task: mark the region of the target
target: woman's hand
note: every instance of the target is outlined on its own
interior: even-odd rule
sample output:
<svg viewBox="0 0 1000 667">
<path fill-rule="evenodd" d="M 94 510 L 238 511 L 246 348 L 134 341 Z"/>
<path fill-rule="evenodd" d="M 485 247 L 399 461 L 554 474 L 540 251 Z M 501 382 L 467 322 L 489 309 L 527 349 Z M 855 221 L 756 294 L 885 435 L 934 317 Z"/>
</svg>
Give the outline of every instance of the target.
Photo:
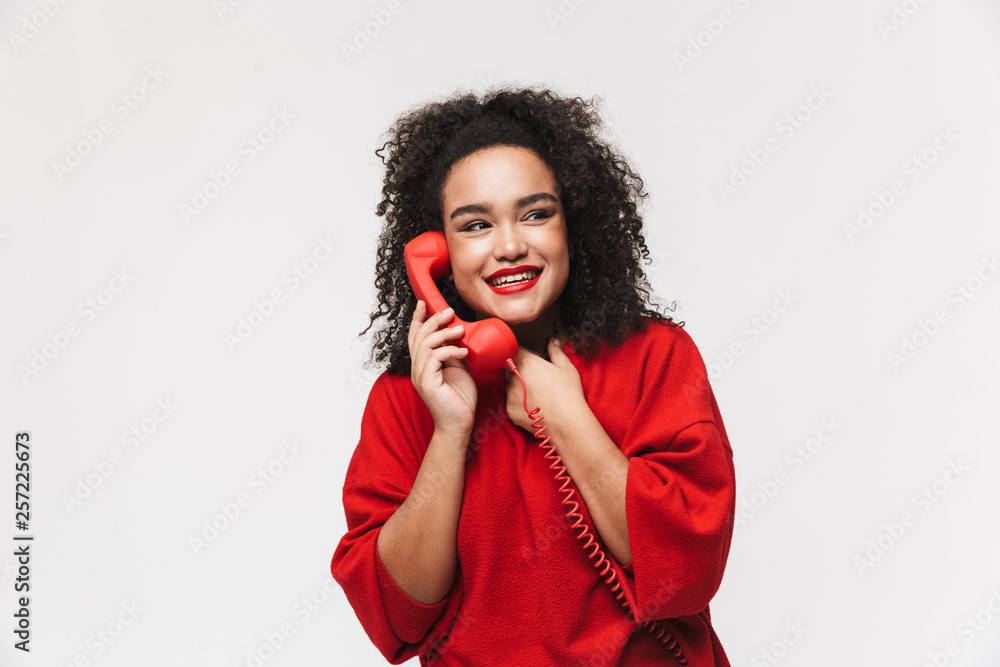
<svg viewBox="0 0 1000 667">
<path fill-rule="evenodd" d="M 411 381 L 431 413 L 435 424 L 435 429 L 459 438 L 468 438 L 474 423 L 477 399 L 477 391 L 474 379 L 462 360 L 468 353 L 467 348 L 446 344 L 451 340 L 457 341 L 463 333 L 463 329 L 440 328 L 453 316 L 451 307 L 426 319 L 426 305 L 423 300 L 418 300 L 408 334 L 408 343 L 411 362 Z"/>
<path fill-rule="evenodd" d="M 515 363 L 528 388 L 528 409 L 539 407 L 539 413 L 543 418 L 542 423 L 549 427 L 545 434 L 551 435 L 558 424 L 570 422 L 589 410 L 578 371 L 553 337 L 548 343 L 549 362 L 527 348 L 520 347 Z M 509 368 L 506 373 L 508 380 L 506 396 L 506 411 L 510 420 L 530 433 L 536 433 L 524 408 L 522 383 Z"/>
</svg>

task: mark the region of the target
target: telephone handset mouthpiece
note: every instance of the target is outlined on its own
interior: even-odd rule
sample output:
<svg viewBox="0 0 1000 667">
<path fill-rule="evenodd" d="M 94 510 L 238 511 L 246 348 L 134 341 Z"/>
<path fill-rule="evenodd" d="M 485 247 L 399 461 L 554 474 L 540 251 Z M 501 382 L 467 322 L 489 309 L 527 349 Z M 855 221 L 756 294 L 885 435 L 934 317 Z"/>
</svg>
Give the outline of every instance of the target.
<svg viewBox="0 0 1000 667">
<path fill-rule="evenodd" d="M 434 282 L 450 273 L 450 263 L 446 241 L 442 232 L 432 230 L 421 234 L 406 244 L 403 252 L 407 274 L 416 298 L 425 302 L 428 317 L 449 307 Z M 454 315 L 447 326 L 465 325 L 463 335 L 455 344 L 469 350 L 464 360 L 470 370 L 493 370 L 506 366 L 506 360 L 516 358 L 518 351 L 518 342 L 508 325 L 496 317 L 470 322 L 466 322 Z"/>
</svg>

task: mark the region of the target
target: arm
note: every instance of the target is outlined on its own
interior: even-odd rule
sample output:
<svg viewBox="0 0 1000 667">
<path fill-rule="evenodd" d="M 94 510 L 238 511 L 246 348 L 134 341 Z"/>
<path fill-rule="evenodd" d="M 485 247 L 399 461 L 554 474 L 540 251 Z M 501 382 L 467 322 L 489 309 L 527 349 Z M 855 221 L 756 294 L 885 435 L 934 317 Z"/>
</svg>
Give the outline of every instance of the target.
<svg viewBox="0 0 1000 667">
<path fill-rule="evenodd" d="M 629 460 L 614 443 L 585 402 L 576 412 L 575 418 L 563 421 L 548 428 L 553 442 L 557 444 L 557 452 L 579 492 L 602 540 L 614 558 L 620 563 L 631 563 L 631 554 L 626 516 L 626 483 L 629 467 Z"/>
<path fill-rule="evenodd" d="M 687 332 L 678 328 L 660 328 L 650 341 L 642 365 L 639 399 L 622 441 L 622 451 L 630 458 L 626 486 L 626 511 L 632 562 L 619 569 L 627 596 L 638 621 L 696 615 L 705 609 L 720 586 L 729 552 L 734 524 L 735 502 L 735 477 L 732 452 L 702 357 Z"/>
<path fill-rule="evenodd" d="M 566 358 L 550 346 L 551 367 L 526 357 L 525 364 L 540 369 L 529 382 L 541 388 L 535 396 L 559 396 L 541 409 L 549 432 L 607 550 L 631 608 L 640 620 L 695 615 L 704 609 L 720 585 L 732 534 L 735 497 L 735 480 L 731 451 L 700 354 L 685 331 L 663 328 L 653 331 L 645 341 L 616 358 L 616 393 L 599 404 L 601 417 L 618 423 L 614 442 L 586 401 L 578 397 Z M 524 417 L 516 378 L 509 395 L 508 413 L 520 426 L 533 431 Z"/>
<path fill-rule="evenodd" d="M 685 428 L 672 439 L 667 450 L 633 457 L 630 461 L 626 495 L 626 509 L 633 562 L 622 569 L 627 595 L 631 593 L 636 602 L 630 602 L 638 620 L 695 615 L 705 609 L 720 586 L 730 546 L 734 520 L 735 488 L 731 452 L 714 422 L 698 422 Z"/>
<path fill-rule="evenodd" d="M 717 551 L 723 546 L 718 538 L 730 534 L 732 483 L 728 472 L 729 464 L 720 434 L 712 422 L 696 423 L 681 431 L 673 441 L 674 453 L 668 458 L 656 453 L 629 459 L 619 450 L 589 408 L 578 413 L 577 418 L 550 429 L 562 460 L 584 502 L 603 543 L 626 573 L 633 575 L 630 534 L 636 534 L 650 554 L 665 548 L 671 542 L 683 541 L 685 554 L 678 554 L 680 562 L 709 563 L 717 560 Z M 690 571 L 687 584 L 671 584 L 670 588 L 686 588 L 693 599 L 705 599 L 705 604 L 693 603 L 703 609 L 714 594 L 719 582 L 711 570 Z M 646 517 L 656 506 L 674 509 L 664 524 L 677 523 L 672 531 L 656 531 Z M 691 550 L 702 551 L 704 558 L 690 556 Z M 708 580 L 698 581 L 699 575 L 708 575 Z M 707 544 L 697 545 L 706 536 Z M 663 592 L 651 594 L 654 599 Z"/>
<path fill-rule="evenodd" d="M 446 442 L 434 436 L 433 422 L 419 396 L 413 390 L 410 380 L 382 375 L 372 388 L 362 420 L 360 438 L 346 474 L 343 497 L 348 532 L 342 537 L 331 560 L 331 572 L 343 590 L 369 638 L 389 662 L 396 664 L 429 651 L 447 632 L 456 617 L 462 594 L 461 577 L 445 563 L 438 572 L 431 590 L 422 590 L 412 582 L 421 568 L 407 569 L 408 564 L 399 557 L 406 548 L 407 530 L 414 523 L 410 518 L 433 512 L 438 500 L 447 496 L 440 490 L 456 477 L 444 474 L 448 467 L 439 455 L 450 452 Z M 387 529 L 395 531 L 384 544 L 380 534 Z M 464 476 L 464 455 L 456 473 Z M 446 577 L 449 584 L 442 594 L 438 591 Z M 382 561 L 381 551 L 385 551 L 387 562 Z M 402 587 L 392 577 L 399 576 Z M 455 549 L 454 538 L 449 547 Z"/>
<path fill-rule="evenodd" d="M 454 582 L 457 562 L 457 530 L 464 485 L 464 469 L 469 438 L 457 438 L 435 431 L 409 494 L 403 503 L 382 527 L 377 539 L 378 554 L 388 572 L 399 587 L 412 599 L 428 606 L 443 600 Z"/>
</svg>

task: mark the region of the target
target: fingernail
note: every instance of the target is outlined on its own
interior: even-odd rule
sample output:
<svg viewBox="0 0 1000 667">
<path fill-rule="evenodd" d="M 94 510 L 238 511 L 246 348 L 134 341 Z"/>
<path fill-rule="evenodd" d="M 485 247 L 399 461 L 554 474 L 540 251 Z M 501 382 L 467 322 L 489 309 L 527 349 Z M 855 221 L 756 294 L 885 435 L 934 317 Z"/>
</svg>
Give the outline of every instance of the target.
<svg viewBox="0 0 1000 667">
<path fill-rule="evenodd" d="M 453 313 L 453 308 L 449 307 L 440 312 L 445 315 L 449 315 Z"/>
</svg>

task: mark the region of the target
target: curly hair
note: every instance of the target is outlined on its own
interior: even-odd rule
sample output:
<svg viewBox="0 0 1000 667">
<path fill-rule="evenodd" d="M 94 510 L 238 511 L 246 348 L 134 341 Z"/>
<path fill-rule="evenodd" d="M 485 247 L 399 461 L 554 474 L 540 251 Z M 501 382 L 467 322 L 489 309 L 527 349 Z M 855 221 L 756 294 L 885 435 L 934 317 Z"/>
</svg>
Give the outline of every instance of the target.
<svg viewBox="0 0 1000 667">
<path fill-rule="evenodd" d="M 575 254 L 560 302 L 560 316 L 578 353 L 589 360 L 606 344 L 616 348 L 634 331 L 644 331 L 649 319 L 683 327 L 653 308 L 651 289 L 639 260 L 650 261 L 638 207 L 647 196 L 640 177 L 618 151 L 599 138 L 604 127 L 594 100 L 562 97 L 548 89 L 495 87 L 479 96 L 471 92 L 458 92 L 444 101 L 431 102 L 403 113 L 388 130 L 388 140 L 375 152 L 387 169 L 376 214 L 385 218 L 378 242 L 375 283 L 378 305 L 361 337 L 381 318 L 386 318 L 374 335 L 368 365 L 388 363 L 388 373 L 410 374 L 410 361 L 407 336 L 417 302 L 406 274 L 403 254 L 405 243 L 427 230 L 443 231 L 442 192 L 451 164 L 472 153 L 498 144 L 532 149 L 555 175 L 566 221 L 568 240 Z M 457 292 L 453 282 L 441 278 L 436 284 L 459 318 L 473 322 L 477 317 Z"/>
</svg>

